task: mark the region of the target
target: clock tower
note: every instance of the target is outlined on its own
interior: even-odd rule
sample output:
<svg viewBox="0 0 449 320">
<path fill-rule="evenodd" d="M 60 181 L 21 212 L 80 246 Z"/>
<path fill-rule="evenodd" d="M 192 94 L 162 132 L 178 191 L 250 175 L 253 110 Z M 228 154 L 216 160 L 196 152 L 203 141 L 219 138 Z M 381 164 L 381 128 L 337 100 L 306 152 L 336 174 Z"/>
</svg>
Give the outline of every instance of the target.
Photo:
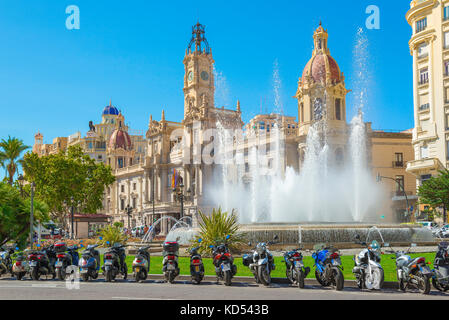
<svg viewBox="0 0 449 320">
<path fill-rule="evenodd" d="M 183 62 L 185 67 L 184 86 L 184 123 L 187 124 L 193 121 L 207 120 L 209 108 L 214 108 L 214 77 L 213 68 L 214 62 L 211 50 L 205 36 L 205 27 L 198 22 L 192 29 L 192 36 Z"/>
</svg>

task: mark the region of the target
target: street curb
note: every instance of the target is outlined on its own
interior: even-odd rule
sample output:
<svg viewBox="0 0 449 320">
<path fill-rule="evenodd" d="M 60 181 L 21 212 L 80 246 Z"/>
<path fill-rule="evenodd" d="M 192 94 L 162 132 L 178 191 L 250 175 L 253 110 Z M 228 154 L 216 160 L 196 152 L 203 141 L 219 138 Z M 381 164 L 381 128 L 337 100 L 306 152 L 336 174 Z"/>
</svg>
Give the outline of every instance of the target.
<svg viewBox="0 0 449 320">
<path fill-rule="evenodd" d="M 254 277 L 244 277 L 238 276 L 233 278 L 233 281 L 239 283 L 250 283 L 255 284 L 256 282 Z M 384 282 L 382 289 L 399 289 L 399 286 L 397 282 Z M 286 278 L 272 278 L 272 284 L 290 284 L 290 281 Z M 344 280 L 344 287 L 349 287 L 358 288 L 356 280 Z M 164 275 L 160 274 L 151 274 L 147 276 L 153 280 L 164 280 Z M 313 279 L 305 279 L 305 284 L 311 286 L 316 285 L 320 286 L 317 280 Z M 216 276 L 212 276 L 206 275 L 203 280 L 210 282 L 216 282 L 217 278 Z M 191 276 L 185 275 L 181 275 L 176 278 L 182 281 L 191 281 Z"/>
</svg>

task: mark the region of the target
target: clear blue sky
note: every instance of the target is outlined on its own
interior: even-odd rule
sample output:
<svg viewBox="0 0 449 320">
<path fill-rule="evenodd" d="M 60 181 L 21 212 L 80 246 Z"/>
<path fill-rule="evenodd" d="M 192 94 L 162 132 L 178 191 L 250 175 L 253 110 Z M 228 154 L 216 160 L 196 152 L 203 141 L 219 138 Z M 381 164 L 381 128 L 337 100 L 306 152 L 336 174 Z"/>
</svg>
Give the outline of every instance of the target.
<svg viewBox="0 0 449 320">
<path fill-rule="evenodd" d="M 261 111 L 270 112 L 274 109 L 273 66 L 277 59 L 281 84 L 281 99 L 285 114 L 297 116 L 297 102 L 293 97 L 296 91 L 298 78 L 310 58 L 313 45 L 312 36 L 320 21 L 329 33 L 329 47 L 333 56 L 346 76 L 346 84 L 349 89 L 357 87 L 353 53 L 358 27 L 365 27 L 366 6 L 374 4 L 380 7 L 381 30 L 364 30 L 369 43 L 365 72 L 369 75 L 368 102 L 365 121 L 372 121 L 374 128 L 403 130 L 413 127 L 412 62 L 408 46 L 411 30 L 405 19 L 410 0 L 285 1 L 225 1 L 69 0 L 0 0 L 0 139 L 10 135 L 23 139 L 27 145 L 32 145 L 35 133 L 39 130 L 44 134 L 44 142 L 50 143 L 54 137 L 68 135 L 80 130 L 84 135 L 88 130 L 88 121 L 100 122 L 102 110 L 111 100 L 124 113 L 127 122 L 133 129 L 146 130 L 150 113 L 156 119 L 160 119 L 161 109 L 165 109 L 167 120 L 181 121 L 183 116 L 183 59 L 191 34 L 191 27 L 198 20 L 206 26 L 206 36 L 213 51 L 217 69 L 226 79 L 227 93 L 223 99 L 233 108 L 240 98 L 244 122 Z M 81 30 L 67 30 L 65 8 L 73 4 L 80 8 Z M 348 122 L 353 112 L 353 96 L 348 94 Z"/>
</svg>

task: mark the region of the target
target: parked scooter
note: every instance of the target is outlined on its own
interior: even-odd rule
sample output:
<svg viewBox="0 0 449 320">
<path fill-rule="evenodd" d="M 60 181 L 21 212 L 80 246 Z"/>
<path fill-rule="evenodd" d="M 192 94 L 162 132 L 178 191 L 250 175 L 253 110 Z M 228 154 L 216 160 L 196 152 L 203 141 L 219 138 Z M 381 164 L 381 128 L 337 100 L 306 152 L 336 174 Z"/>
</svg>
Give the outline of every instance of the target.
<svg viewBox="0 0 449 320">
<path fill-rule="evenodd" d="M 354 268 L 352 270 L 356 278 L 359 289 L 365 288 L 369 290 L 379 290 L 383 287 L 384 279 L 384 271 L 380 263 L 381 261 L 381 254 L 380 247 L 379 243 L 375 240 L 369 245 L 365 242 L 360 242 L 360 236 L 357 234 L 355 243 L 359 244 L 365 247 L 358 255 L 355 255 L 353 259 L 355 264 Z"/>
<path fill-rule="evenodd" d="M 434 269 L 432 272 L 432 283 L 434 288 L 442 292 L 445 292 L 449 290 L 449 242 L 441 242 L 438 247 L 438 251 L 436 254 L 434 262 Z"/>
<path fill-rule="evenodd" d="M 119 243 L 115 243 L 104 255 L 104 264 L 102 268 L 105 278 L 105 282 L 110 282 L 116 278 L 116 276 L 120 274 L 123 275 L 123 279 L 126 280 L 127 278 L 127 271 L 128 269 L 125 260 L 126 259 L 125 246 Z"/>
<path fill-rule="evenodd" d="M 29 264 L 27 260 L 26 255 L 22 252 L 16 252 L 16 256 L 15 261 L 13 264 L 12 271 L 12 275 L 16 277 L 18 281 L 19 280 L 22 280 L 24 277 L 29 271 Z M 15 249 L 18 250 L 18 248 Z"/>
<path fill-rule="evenodd" d="M 55 279 L 56 275 L 55 268 L 56 257 L 56 253 L 54 250 L 54 245 L 49 246 L 44 248 L 40 251 L 35 250 L 30 252 L 28 256 L 30 271 L 31 278 L 36 281 L 39 280 L 41 275 L 52 275 L 52 279 Z M 40 245 L 37 246 L 40 247 Z"/>
<path fill-rule="evenodd" d="M 9 273 L 12 275 L 12 268 L 13 266 L 12 259 L 11 255 L 15 252 L 13 248 L 0 248 L 0 276 Z"/>
<path fill-rule="evenodd" d="M 56 271 L 56 275 L 59 280 L 64 280 L 66 277 L 66 268 L 71 265 L 78 266 L 79 260 L 78 248 L 76 245 L 68 247 L 67 248 L 66 243 L 61 242 L 54 245 L 57 256 L 57 260 L 55 264 Z"/>
<path fill-rule="evenodd" d="M 420 257 L 413 259 L 408 255 L 412 247 L 416 247 L 416 244 L 412 243 L 410 247 L 406 252 L 402 251 L 396 251 L 390 247 L 392 250 L 386 252 L 394 253 L 396 257 L 391 258 L 396 260 L 397 277 L 398 279 L 400 289 L 405 292 L 407 288 L 412 287 L 416 288 L 423 294 L 429 294 L 430 290 L 430 280 L 432 273 L 426 262 L 424 257 Z"/>
<path fill-rule="evenodd" d="M 150 254 L 148 250 L 151 247 L 148 246 L 139 248 L 136 255 L 132 265 L 135 281 L 137 282 L 146 280 L 150 269 Z"/>
<path fill-rule="evenodd" d="M 98 248 L 98 244 L 93 245 L 88 245 L 86 249 L 83 252 L 80 260 L 79 261 L 80 274 L 83 281 L 87 282 L 91 279 L 97 279 L 99 274 L 100 266 L 100 255 L 99 251 L 94 248 Z"/>
<path fill-rule="evenodd" d="M 284 253 L 284 260 L 286 264 L 286 275 L 289 280 L 292 284 L 296 285 L 301 289 L 305 287 L 305 279 L 310 272 L 310 267 L 305 267 L 303 260 L 303 256 L 300 251 L 304 248 L 299 248 L 294 250 Z"/>
<path fill-rule="evenodd" d="M 217 284 L 220 280 L 224 281 L 226 286 L 230 286 L 232 283 L 232 279 L 237 272 L 237 267 L 234 263 L 234 259 L 231 254 L 228 248 L 227 241 L 231 236 L 227 235 L 224 242 L 209 246 L 212 250 L 213 260 L 213 264 L 214 264 L 217 277 Z"/>
<path fill-rule="evenodd" d="M 163 245 L 163 270 L 164 276 L 166 281 L 170 283 L 174 283 L 175 278 L 179 275 L 180 271 L 178 264 L 179 250 L 179 243 L 176 241 L 172 241 L 170 242 L 165 242 Z"/>
<path fill-rule="evenodd" d="M 275 243 L 271 241 L 267 243 L 263 242 L 257 244 L 252 253 L 243 256 L 243 264 L 249 267 L 255 278 L 257 283 L 261 283 L 266 286 L 269 286 L 271 283 L 271 271 L 276 269 L 275 268 L 274 260 L 273 256 L 268 249 L 268 246 Z M 278 236 L 275 236 L 274 240 L 278 240 Z M 253 244 L 249 243 L 248 245 L 250 246 Z"/>
<path fill-rule="evenodd" d="M 204 277 L 205 271 L 204 266 L 201 255 L 198 253 L 199 247 L 195 247 L 190 250 L 190 271 L 192 279 L 192 282 L 196 284 L 200 284 Z M 202 241 L 201 237 L 198 241 L 200 244 Z"/>
<path fill-rule="evenodd" d="M 338 249 L 328 246 L 325 244 L 318 244 L 313 247 L 315 251 L 312 255 L 313 260 L 314 258 L 316 268 L 315 275 L 318 282 L 324 287 L 331 286 L 338 291 L 343 290 L 344 286 L 344 277 L 342 272 L 343 268 L 341 261 L 340 254 Z"/>
</svg>

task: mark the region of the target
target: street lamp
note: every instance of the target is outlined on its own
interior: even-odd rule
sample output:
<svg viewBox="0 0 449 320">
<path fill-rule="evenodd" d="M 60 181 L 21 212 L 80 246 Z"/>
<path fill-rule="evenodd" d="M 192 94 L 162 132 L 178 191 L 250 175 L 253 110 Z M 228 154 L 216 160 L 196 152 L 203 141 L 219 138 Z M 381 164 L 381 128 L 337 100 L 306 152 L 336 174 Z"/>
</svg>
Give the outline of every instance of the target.
<svg viewBox="0 0 449 320">
<path fill-rule="evenodd" d="M 407 205 L 406 211 L 408 216 L 409 214 L 413 222 L 413 220 L 414 220 L 409 211 L 409 203 L 406 191 L 405 190 L 405 186 L 400 183 L 400 180 L 394 179 L 395 178 L 381 176 L 379 172 L 376 179 L 378 183 L 382 181 L 382 179 L 387 179 L 395 181 L 403 192 L 405 196 L 406 202 L 406 207 Z"/>
<path fill-rule="evenodd" d="M 133 209 L 134 208 L 130 207 L 129 202 L 126 208 L 125 207 L 125 212 L 128 216 L 128 229 L 130 229 L 130 218 L 133 211 Z"/>
<path fill-rule="evenodd" d="M 184 193 L 184 185 L 181 183 L 178 188 L 174 188 L 173 191 L 175 194 L 176 198 L 180 201 L 181 205 L 180 215 L 180 219 L 182 219 L 184 215 L 184 200 L 186 200 L 190 194 L 191 192 L 190 188 L 188 188 L 186 192 L 187 193 L 187 197 Z"/>
<path fill-rule="evenodd" d="M 34 222 L 34 198 L 35 184 L 33 181 L 31 184 L 31 201 L 30 220 L 30 246 L 32 251 L 33 249 L 33 242 L 34 230 L 33 226 Z"/>
</svg>

